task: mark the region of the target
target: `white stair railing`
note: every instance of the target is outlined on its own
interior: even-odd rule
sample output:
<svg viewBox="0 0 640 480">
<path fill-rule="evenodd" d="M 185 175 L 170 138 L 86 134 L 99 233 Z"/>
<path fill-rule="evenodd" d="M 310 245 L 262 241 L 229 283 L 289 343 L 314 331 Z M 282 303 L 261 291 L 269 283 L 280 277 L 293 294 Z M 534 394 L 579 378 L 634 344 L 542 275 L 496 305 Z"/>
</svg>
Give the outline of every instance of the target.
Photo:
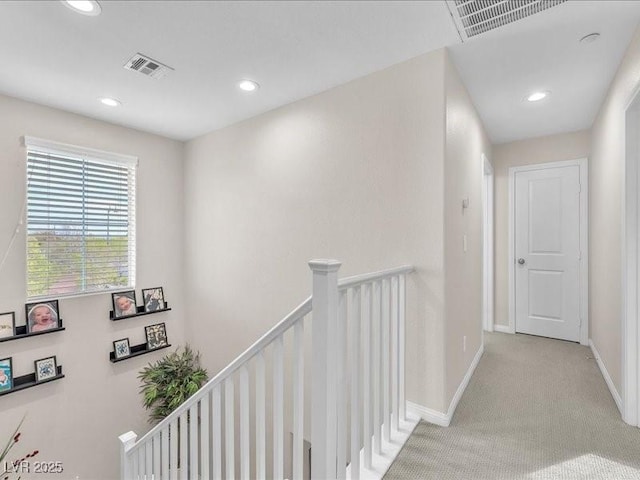
<svg viewBox="0 0 640 480">
<path fill-rule="evenodd" d="M 313 294 L 173 412 L 136 442 L 136 433 L 130 432 L 121 435 L 121 479 L 126 480 L 267 479 L 308 479 L 304 440 L 310 438 L 312 447 L 311 480 L 358 479 L 380 469 L 379 460 L 400 449 L 397 441 L 393 442 L 405 423 L 404 373 L 405 276 L 414 269 L 406 266 L 337 281 L 340 263 L 332 260 L 316 260 L 309 263 L 313 273 Z M 305 345 L 311 345 L 311 363 L 305 366 Z M 304 340 L 309 337 L 308 321 L 311 325 L 310 342 Z M 285 370 L 285 358 L 292 370 Z"/>
</svg>

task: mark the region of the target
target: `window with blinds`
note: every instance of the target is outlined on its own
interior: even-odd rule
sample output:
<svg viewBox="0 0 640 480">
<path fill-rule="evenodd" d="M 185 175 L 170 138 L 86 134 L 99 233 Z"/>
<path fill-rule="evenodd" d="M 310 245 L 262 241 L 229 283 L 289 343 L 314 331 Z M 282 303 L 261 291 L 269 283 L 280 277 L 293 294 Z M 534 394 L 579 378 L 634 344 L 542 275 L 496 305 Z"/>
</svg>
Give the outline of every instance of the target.
<svg viewBox="0 0 640 480">
<path fill-rule="evenodd" d="M 26 138 L 27 156 L 27 297 L 74 295 L 135 286 L 135 162 L 131 158 L 103 152 L 103 158 L 97 151 L 75 147 L 58 145 Z"/>
</svg>

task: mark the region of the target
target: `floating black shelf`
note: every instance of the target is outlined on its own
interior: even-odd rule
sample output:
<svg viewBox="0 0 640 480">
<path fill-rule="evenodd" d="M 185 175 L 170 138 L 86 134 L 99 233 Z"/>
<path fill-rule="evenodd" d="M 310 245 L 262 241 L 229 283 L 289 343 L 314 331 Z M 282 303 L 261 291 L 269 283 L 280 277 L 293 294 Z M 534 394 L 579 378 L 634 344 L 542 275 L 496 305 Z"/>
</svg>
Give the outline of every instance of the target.
<svg viewBox="0 0 640 480">
<path fill-rule="evenodd" d="M 170 344 L 152 349 L 147 349 L 147 344 L 145 343 L 130 347 L 130 354 L 126 356 L 119 358 L 115 358 L 115 351 L 110 352 L 110 362 L 115 363 L 125 360 L 142 355 L 160 350 L 171 347 L 171 344 Z"/>
<path fill-rule="evenodd" d="M 0 342 L 4 342 L 19 339 L 41 335 L 47 334 L 60 331 L 65 330 L 65 327 L 63 327 L 62 319 L 59 319 L 59 327 L 49 329 L 41 331 L 35 332 L 31 332 L 27 333 L 27 325 L 17 326 L 16 329 L 16 335 L 8 337 L 0 338 Z"/>
<path fill-rule="evenodd" d="M 58 364 L 57 369 L 57 375 L 48 379 L 36 382 L 36 376 L 35 372 L 33 373 L 13 378 L 13 386 L 11 389 L 0 392 L 0 396 L 12 393 L 23 390 L 46 383 L 48 383 L 66 377 L 62 372 L 62 366 Z"/>
<path fill-rule="evenodd" d="M 166 308 L 148 312 L 144 311 L 144 306 L 136 306 L 137 313 L 135 314 L 117 317 L 114 316 L 114 311 L 110 311 L 110 319 L 113 321 L 117 321 L 121 320 L 134 318 L 140 316 L 169 311 L 172 309 L 168 307 L 168 302 L 165 302 Z"/>
</svg>

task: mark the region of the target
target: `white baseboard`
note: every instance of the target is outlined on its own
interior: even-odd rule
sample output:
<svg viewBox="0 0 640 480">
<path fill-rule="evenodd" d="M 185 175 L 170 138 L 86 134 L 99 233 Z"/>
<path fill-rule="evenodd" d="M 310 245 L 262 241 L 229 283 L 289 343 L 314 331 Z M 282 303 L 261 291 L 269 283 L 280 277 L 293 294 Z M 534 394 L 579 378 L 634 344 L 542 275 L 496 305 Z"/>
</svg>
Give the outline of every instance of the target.
<svg viewBox="0 0 640 480">
<path fill-rule="evenodd" d="M 502 333 L 513 333 L 508 325 L 504 325 L 494 324 L 494 331 Z"/>
<path fill-rule="evenodd" d="M 418 416 L 422 419 L 430 423 L 444 427 L 448 427 L 450 423 L 450 418 L 446 414 L 423 406 L 409 401 L 406 402 L 407 408 L 407 412 Z"/>
<path fill-rule="evenodd" d="M 484 346 L 482 343 L 474 358 L 471 364 L 452 399 L 447 413 L 447 417 L 451 420 L 459 402 L 477 366 L 484 351 Z"/>
<path fill-rule="evenodd" d="M 600 355 L 596 348 L 591 339 L 590 338 L 589 344 L 602 374 L 613 398 L 621 415 L 623 415 L 622 400 L 604 364 L 601 359 Z"/>
<path fill-rule="evenodd" d="M 412 402 L 407 401 L 407 410 L 428 422 L 439 426 L 448 427 L 459 402 L 477 366 L 484 351 L 484 345 L 481 345 L 450 403 L 447 413 L 440 412 Z"/>
</svg>

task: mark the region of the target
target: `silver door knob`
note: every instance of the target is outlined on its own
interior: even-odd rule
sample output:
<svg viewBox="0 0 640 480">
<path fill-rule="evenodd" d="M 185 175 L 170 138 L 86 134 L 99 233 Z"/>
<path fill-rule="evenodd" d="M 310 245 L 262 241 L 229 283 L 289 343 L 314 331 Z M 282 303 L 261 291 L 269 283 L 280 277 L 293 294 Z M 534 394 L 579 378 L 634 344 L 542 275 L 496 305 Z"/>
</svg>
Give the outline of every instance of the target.
<svg viewBox="0 0 640 480">
<path fill-rule="evenodd" d="M 524 258 L 520 258 L 517 260 L 518 264 L 523 265 L 525 264 L 525 262 Z"/>
</svg>

